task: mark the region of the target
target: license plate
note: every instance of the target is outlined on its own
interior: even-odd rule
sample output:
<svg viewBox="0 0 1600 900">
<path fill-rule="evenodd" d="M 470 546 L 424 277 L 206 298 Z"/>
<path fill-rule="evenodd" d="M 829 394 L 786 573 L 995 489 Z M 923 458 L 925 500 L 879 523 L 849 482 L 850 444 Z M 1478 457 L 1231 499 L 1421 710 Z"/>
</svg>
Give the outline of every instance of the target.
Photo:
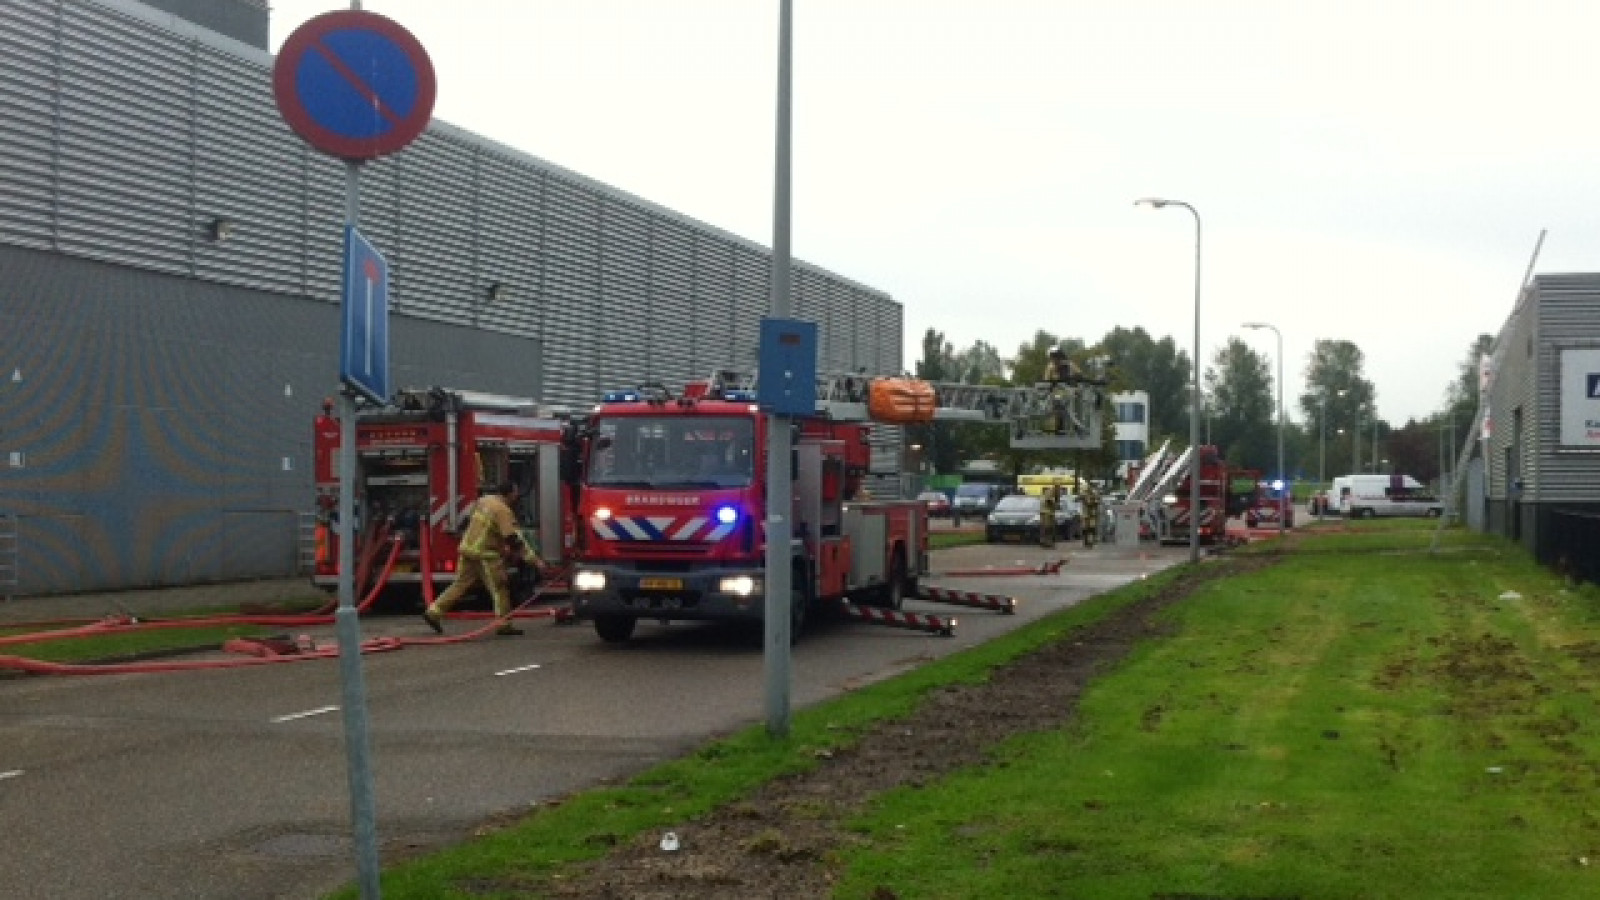
<svg viewBox="0 0 1600 900">
<path fill-rule="evenodd" d="M 639 584 L 640 588 L 646 590 L 660 590 L 675 591 L 683 589 L 684 583 L 682 579 L 674 578 L 642 578 Z"/>
</svg>

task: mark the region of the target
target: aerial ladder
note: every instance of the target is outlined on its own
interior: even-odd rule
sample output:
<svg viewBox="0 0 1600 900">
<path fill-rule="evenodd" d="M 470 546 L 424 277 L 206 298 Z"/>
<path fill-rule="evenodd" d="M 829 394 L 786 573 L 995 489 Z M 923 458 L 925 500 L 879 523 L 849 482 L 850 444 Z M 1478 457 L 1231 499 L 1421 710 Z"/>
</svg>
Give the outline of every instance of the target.
<svg viewBox="0 0 1600 900">
<path fill-rule="evenodd" d="M 869 421 L 899 425 L 944 421 L 1003 424 L 1008 428 L 1012 449 L 1091 449 L 1103 446 L 1103 410 L 1106 392 L 1103 363 L 1093 366 L 1094 375 L 1063 382 L 1040 382 L 1024 386 L 977 385 L 869 375 L 862 373 L 818 373 L 816 380 L 816 414 L 839 421 Z M 709 392 L 715 396 L 756 396 L 757 376 L 752 372 L 719 369 L 709 381 Z"/>
</svg>

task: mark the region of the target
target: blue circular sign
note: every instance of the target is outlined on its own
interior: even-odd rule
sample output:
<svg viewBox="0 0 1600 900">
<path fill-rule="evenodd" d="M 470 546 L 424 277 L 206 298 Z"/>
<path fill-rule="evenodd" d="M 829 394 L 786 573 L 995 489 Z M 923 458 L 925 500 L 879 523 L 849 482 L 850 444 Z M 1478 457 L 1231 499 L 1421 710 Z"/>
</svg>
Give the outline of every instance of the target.
<svg viewBox="0 0 1600 900">
<path fill-rule="evenodd" d="M 437 87 L 431 62 L 418 40 L 400 25 L 383 16 L 359 10 L 342 10 L 319 15 L 300 26 L 285 42 L 275 62 L 273 77 L 274 94 L 279 110 L 290 127 L 316 149 L 348 160 L 367 160 L 398 151 L 420 135 L 430 121 Z"/>
</svg>

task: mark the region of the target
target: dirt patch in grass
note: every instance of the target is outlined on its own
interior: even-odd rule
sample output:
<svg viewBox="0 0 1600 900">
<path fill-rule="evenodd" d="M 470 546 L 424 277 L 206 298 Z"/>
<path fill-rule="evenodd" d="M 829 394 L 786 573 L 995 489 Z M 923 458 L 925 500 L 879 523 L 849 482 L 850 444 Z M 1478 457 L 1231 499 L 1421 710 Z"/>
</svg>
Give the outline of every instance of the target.
<svg viewBox="0 0 1600 900">
<path fill-rule="evenodd" d="M 872 796 L 893 788 L 925 784 L 957 770 L 986 762 L 990 749 L 1013 736 L 1059 727 L 1072 718 L 1087 683 L 1126 656 L 1136 644 L 1164 633 L 1156 615 L 1214 578 L 1272 564 L 1277 558 L 1244 556 L 1186 568 L 1163 589 L 1062 640 L 998 668 L 986 684 L 948 686 L 928 696 L 910 717 L 881 724 L 854 746 L 821 759 L 816 770 L 770 783 L 752 796 L 671 829 L 680 843 L 676 851 L 662 851 L 660 831 L 617 846 L 608 856 L 545 887 L 546 896 L 562 898 L 626 898 L 633 900 L 808 898 L 828 897 L 834 876 L 828 860 L 855 839 L 841 824 Z M 875 900 L 896 900 L 895 892 L 880 887 Z"/>
</svg>

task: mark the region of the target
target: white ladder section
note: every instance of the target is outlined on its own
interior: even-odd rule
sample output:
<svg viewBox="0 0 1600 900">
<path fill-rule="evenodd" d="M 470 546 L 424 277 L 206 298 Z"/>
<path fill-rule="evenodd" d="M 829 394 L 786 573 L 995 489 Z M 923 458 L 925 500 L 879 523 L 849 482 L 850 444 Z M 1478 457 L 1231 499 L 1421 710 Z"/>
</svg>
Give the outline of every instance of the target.
<svg viewBox="0 0 1600 900">
<path fill-rule="evenodd" d="M 1070 384 L 1042 382 L 1023 387 L 928 382 L 936 397 L 931 420 L 1001 424 L 1008 425 L 1013 449 L 1061 449 L 1100 448 L 1103 444 L 1103 411 L 1106 395 L 1103 383 Z M 872 384 L 878 377 L 860 373 L 819 373 L 817 380 L 817 412 L 839 421 L 873 421 L 868 404 Z M 712 392 L 758 390 L 756 373 L 721 369 L 710 378 Z"/>
</svg>

